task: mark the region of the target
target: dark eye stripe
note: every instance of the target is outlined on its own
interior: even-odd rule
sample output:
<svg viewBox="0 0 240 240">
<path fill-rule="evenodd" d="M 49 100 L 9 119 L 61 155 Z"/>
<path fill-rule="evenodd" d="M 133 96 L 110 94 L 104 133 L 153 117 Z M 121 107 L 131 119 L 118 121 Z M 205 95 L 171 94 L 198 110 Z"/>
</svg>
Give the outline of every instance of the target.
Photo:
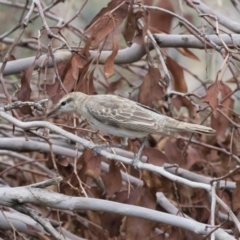
<svg viewBox="0 0 240 240">
<path fill-rule="evenodd" d="M 73 98 L 70 98 L 66 99 L 66 100 L 61 102 L 61 106 L 64 106 L 68 103 L 74 101 L 74 99 Z"/>
</svg>

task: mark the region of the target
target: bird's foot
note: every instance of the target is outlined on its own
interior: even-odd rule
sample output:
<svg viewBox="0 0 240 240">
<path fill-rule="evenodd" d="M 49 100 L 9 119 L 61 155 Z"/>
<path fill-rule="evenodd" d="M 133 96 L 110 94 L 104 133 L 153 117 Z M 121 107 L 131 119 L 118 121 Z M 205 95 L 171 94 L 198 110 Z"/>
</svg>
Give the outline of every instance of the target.
<svg viewBox="0 0 240 240">
<path fill-rule="evenodd" d="M 143 140 L 142 138 L 142 143 L 138 152 L 134 158 L 133 159 L 132 164 L 135 169 L 138 169 L 138 163 L 142 160 L 140 160 L 143 149 L 145 145 L 146 139 L 145 137 Z"/>
<path fill-rule="evenodd" d="M 96 157 L 97 154 L 100 154 L 101 150 L 105 150 L 111 148 L 120 148 L 124 147 L 120 144 L 98 144 L 100 145 L 95 145 L 92 149 L 94 152 Z"/>
<path fill-rule="evenodd" d="M 174 168 L 178 168 L 180 166 L 177 164 L 171 164 L 165 163 L 163 166 L 164 169 Z"/>
<path fill-rule="evenodd" d="M 140 161 L 140 157 L 137 155 L 133 158 L 132 162 L 132 166 L 136 169 L 138 169 L 138 162 Z"/>
<path fill-rule="evenodd" d="M 102 144 L 98 145 L 96 145 L 91 149 L 94 151 L 94 155 L 95 157 L 98 153 L 99 155 L 102 150 L 106 150 L 107 148 L 112 147 L 108 144 Z"/>
</svg>

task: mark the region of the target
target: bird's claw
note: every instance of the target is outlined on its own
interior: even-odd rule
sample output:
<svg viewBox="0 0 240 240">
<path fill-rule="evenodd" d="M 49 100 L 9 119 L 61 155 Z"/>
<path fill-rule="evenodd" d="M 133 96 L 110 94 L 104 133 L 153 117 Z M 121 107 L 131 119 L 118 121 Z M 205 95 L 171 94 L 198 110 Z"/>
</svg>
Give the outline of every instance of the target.
<svg viewBox="0 0 240 240">
<path fill-rule="evenodd" d="M 94 155 L 95 157 L 98 153 L 99 155 L 101 151 L 106 149 L 109 148 L 109 145 L 105 144 L 100 144 L 102 145 L 97 145 L 92 148 L 92 150 L 94 151 Z"/>
<path fill-rule="evenodd" d="M 177 164 L 171 164 L 165 163 L 163 166 L 164 169 L 174 168 L 178 168 L 180 166 Z"/>
<path fill-rule="evenodd" d="M 140 161 L 139 156 L 135 156 L 132 161 L 132 166 L 136 169 L 138 169 L 138 162 Z"/>
</svg>

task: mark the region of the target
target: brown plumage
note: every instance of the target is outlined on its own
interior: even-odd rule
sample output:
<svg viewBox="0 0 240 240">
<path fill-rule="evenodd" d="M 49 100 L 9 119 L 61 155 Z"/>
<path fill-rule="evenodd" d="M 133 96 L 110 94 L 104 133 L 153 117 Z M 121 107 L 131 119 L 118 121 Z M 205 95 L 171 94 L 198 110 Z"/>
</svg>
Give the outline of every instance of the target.
<svg viewBox="0 0 240 240">
<path fill-rule="evenodd" d="M 176 136 L 178 132 L 183 131 L 204 134 L 214 134 L 215 130 L 209 127 L 203 126 L 201 125 L 184 122 L 165 116 L 150 108 L 128 99 L 112 95 L 87 95 L 80 92 L 74 92 L 66 95 L 56 104 L 52 111 L 49 112 L 48 116 L 57 111 L 64 112 L 74 112 L 79 114 L 87 120 L 94 127 L 101 131 L 123 138 L 123 142 L 126 143 L 127 137 L 132 139 L 137 138 L 143 139 L 149 134 L 157 134 L 171 136 Z"/>
</svg>

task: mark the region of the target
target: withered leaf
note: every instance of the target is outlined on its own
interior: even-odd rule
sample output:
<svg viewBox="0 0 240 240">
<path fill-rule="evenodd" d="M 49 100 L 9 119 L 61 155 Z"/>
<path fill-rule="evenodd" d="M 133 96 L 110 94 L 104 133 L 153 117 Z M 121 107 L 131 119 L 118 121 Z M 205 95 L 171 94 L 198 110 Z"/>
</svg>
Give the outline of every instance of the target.
<svg viewBox="0 0 240 240">
<path fill-rule="evenodd" d="M 142 8 L 139 8 L 134 14 L 135 19 L 136 23 L 136 34 L 133 39 L 133 42 L 138 43 L 136 44 L 143 45 L 144 43 L 144 39 L 146 35 L 147 31 L 149 27 L 149 23 L 148 25 L 149 19 L 149 13 L 146 9 Z M 144 25 L 140 26 L 137 23 L 139 19 L 143 20 L 140 22 Z M 129 42 L 128 45 L 131 45 L 131 42 Z"/>
<path fill-rule="evenodd" d="M 186 93 L 188 92 L 188 88 L 185 80 L 183 68 L 174 60 L 168 56 L 167 55 L 166 64 L 167 66 L 172 75 L 173 79 L 174 90 L 178 92 Z M 191 103 L 187 98 L 179 96 L 177 96 L 172 100 L 172 104 L 179 109 L 180 106 L 184 106 L 188 109 L 190 117 L 193 117 L 196 111 L 196 110 L 195 106 L 191 104 Z"/>
<path fill-rule="evenodd" d="M 160 74 L 159 69 L 150 65 L 149 66 L 148 72 L 144 78 L 143 82 L 139 88 L 138 101 L 139 102 L 144 105 L 151 107 L 153 107 L 155 102 L 161 100 L 164 94 L 163 88 L 159 83 L 161 77 Z"/>
<path fill-rule="evenodd" d="M 95 156 L 93 151 L 89 149 L 85 149 L 82 155 L 79 160 L 79 162 L 82 162 L 83 166 L 81 170 L 79 175 L 83 176 L 86 175 L 91 177 L 95 179 L 99 178 L 101 171 L 101 166 L 102 156 L 100 155 Z"/>
<path fill-rule="evenodd" d="M 169 161 L 166 155 L 161 151 L 157 149 L 148 147 L 145 147 L 143 151 L 143 154 L 141 155 L 147 156 L 148 160 L 148 164 L 149 163 L 153 164 L 157 166 L 161 166 L 165 163 L 168 163 Z"/>
<path fill-rule="evenodd" d="M 8 59 L 8 62 L 16 60 L 16 57 L 12 54 L 11 53 Z M 0 51 L 1 51 L 1 50 L 0 49 Z"/>
<path fill-rule="evenodd" d="M 5 43 L 1 42 L 0 45 L 0 52 L 5 50 L 7 47 L 7 45 Z"/>
<path fill-rule="evenodd" d="M 149 10 L 150 17 L 149 24 L 150 29 L 152 33 L 162 32 L 169 33 L 173 16 L 165 12 L 161 11 L 153 10 Z M 158 7 L 166 9 L 172 12 L 174 12 L 174 9 L 171 2 L 172 1 L 160 0 L 157 5 Z M 153 5 L 153 1 L 151 0 L 145 0 L 143 1 L 145 5 Z"/>
<path fill-rule="evenodd" d="M 211 122 L 212 126 L 216 131 L 216 134 L 218 142 L 224 142 L 226 139 L 227 138 L 226 131 L 229 126 L 229 121 L 226 117 L 219 113 L 217 117 L 212 116 L 211 118 Z M 229 109 L 233 109 L 234 105 L 234 100 L 230 97 L 229 97 L 221 104 L 224 106 L 219 106 L 218 108 L 227 116 L 229 117 L 232 113 L 233 112 Z M 221 94 L 221 98 L 223 99 L 229 95 L 232 91 L 230 87 L 221 81 L 220 81 L 218 85 L 218 89 Z"/>
<path fill-rule="evenodd" d="M 153 230 L 156 224 L 155 222 L 149 220 L 136 217 L 127 217 L 125 224 L 126 239 L 128 240 L 137 239 L 148 239 L 152 230 Z M 139 189 L 140 192 L 135 205 L 151 209 L 156 209 L 156 203 L 155 198 L 147 187 L 143 187 Z"/>
<path fill-rule="evenodd" d="M 236 197 L 240 195 L 235 192 L 234 192 L 235 190 L 239 190 L 238 182 L 236 182 L 236 188 L 235 188 L 233 192 L 235 193 L 232 194 L 236 196 L 231 197 L 231 200 L 230 197 L 229 193 L 225 192 L 222 190 L 217 190 L 216 193 L 218 196 L 221 196 L 221 200 L 230 208 L 233 207 L 233 211 L 236 211 L 234 210 L 238 209 L 239 204 L 236 204 Z M 229 214 L 227 210 L 223 207 L 220 204 L 219 209 L 219 210 L 225 214 Z M 233 206 L 231 206 L 233 202 L 234 202 Z"/>
<path fill-rule="evenodd" d="M 199 151 L 191 146 L 188 146 L 187 151 L 187 156 L 185 164 L 181 166 L 188 170 L 195 170 L 194 166 L 195 167 L 199 167 L 198 168 L 202 166 L 202 168 L 205 164 Z"/>
<path fill-rule="evenodd" d="M 145 188 L 142 187 L 130 192 L 130 195 L 127 190 L 120 192 L 116 193 L 116 195 L 112 200 L 112 201 L 129 204 L 134 205 L 143 206 L 147 207 L 151 209 L 155 209 L 156 205 L 154 198 L 148 189 L 144 187 Z M 120 215 L 116 213 L 112 213 L 105 212 L 102 216 L 102 227 L 108 231 L 110 235 L 110 237 L 118 236 L 120 232 L 120 228 L 123 216 Z M 130 223 L 135 221 L 134 219 L 129 219 Z M 138 218 L 137 217 L 137 221 L 142 219 Z M 146 193 L 146 198 L 144 199 L 145 195 Z"/>
<path fill-rule="evenodd" d="M 240 209 L 240 200 L 239 202 L 240 196 L 240 181 L 237 181 L 236 183 L 236 187 L 233 191 L 233 199 L 232 204 L 233 210 L 234 212 Z"/>
<path fill-rule="evenodd" d="M 188 89 L 185 79 L 183 69 L 176 61 L 169 57 L 167 57 L 166 62 L 166 64 L 169 70 L 172 74 L 174 82 L 174 90 L 180 92 L 185 93 L 189 90 Z"/>
<path fill-rule="evenodd" d="M 18 92 L 17 91 L 17 96 L 18 100 L 23 101 L 29 101 L 30 99 L 31 93 L 32 91 L 30 86 L 30 82 L 34 68 L 35 68 L 35 60 L 34 63 L 25 71 L 24 72 L 21 78 L 21 86 Z M 19 110 L 23 115 L 28 114 L 32 115 L 32 111 L 30 106 L 25 106 L 19 109 Z"/>
<path fill-rule="evenodd" d="M 59 64 L 58 66 L 59 74 L 61 77 L 62 82 L 67 92 L 71 92 L 77 83 L 81 73 L 85 70 L 88 69 L 88 61 L 80 55 L 76 53 L 73 53 L 71 57 L 68 61 L 67 64 Z M 46 88 L 47 93 L 51 98 L 53 102 L 54 103 L 58 102 L 61 97 L 65 95 L 65 92 L 60 88 L 60 84 L 58 80 L 56 79 L 55 78 L 55 83 L 50 85 L 47 85 Z"/>
<path fill-rule="evenodd" d="M 240 155 L 240 143 L 239 145 L 240 139 L 240 135 L 238 131 L 234 131 L 233 138 L 233 145 L 232 150 L 233 154 L 238 155 Z M 239 181 L 240 179 L 240 175 L 238 175 L 239 177 Z"/>
<path fill-rule="evenodd" d="M 42 89 L 46 88 L 47 95 L 51 98 L 52 98 L 53 103 L 56 103 L 64 94 L 64 92 L 59 93 L 60 89 L 60 84 L 57 78 L 55 76 L 55 82 L 52 84 L 46 84 L 46 86 L 44 86 L 44 84 L 41 85 Z M 63 73 L 65 70 L 65 69 L 69 67 L 70 61 L 71 58 L 70 58 L 67 63 L 59 63 L 57 66 L 59 74 L 61 77 L 62 80 Z"/>
<path fill-rule="evenodd" d="M 59 165 L 66 167 L 69 165 L 69 158 L 67 157 L 60 156 L 62 157 L 58 157 L 57 162 Z"/>
<path fill-rule="evenodd" d="M 118 80 L 110 83 L 107 89 L 106 94 L 112 94 L 116 89 L 117 91 L 118 87 L 119 89 L 122 83 L 121 78 Z"/>
<path fill-rule="evenodd" d="M 137 27 L 137 20 L 135 15 L 134 14 L 132 4 L 128 12 L 127 19 L 125 23 L 125 26 L 123 32 L 123 36 L 126 42 L 129 47 L 132 45 L 132 41 L 136 31 Z"/>
<path fill-rule="evenodd" d="M 108 78 L 109 78 L 115 74 L 114 67 L 114 60 L 118 52 L 118 44 L 114 38 L 113 36 L 113 42 L 112 40 L 113 47 L 112 52 L 107 58 L 104 65 L 104 73 L 107 79 Z"/>
<path fill-rule="evenodd" d="M 91 45 L 92 47 L 96 46 L 109 34 L 121 24 L 127 15 L 128 9 L 128 5 L 127 3 L 122 1 L 123 0 L 112 0 L 111 2 L 96 15 L 90 23 L 85 29 L 85 35 L 89 35 L 91 40 Z"/>
<path fill-rule="evenodd" d="M 168 139 L 164 147 L 164 151 L 169 161 L 169 163 L 177 164 L 181 162 L 182 158 L 182 153 L 180 149 L 183 149 L 183 146 L 180 146 L 184 143 L 179 139 Z"/>
<path fill-rule="evenodd" d="M 192 52 L 190 50 L 186 48 L 177 48 L 178 51 L 183 55 L 191 59 L 199 61 L 201 60 Z"/>
<path fill-rule="evenodd" d="M 112 197 L 113 195 L 114 194 L 120 191 L 122 186 L 122 179 L 121 175 L 120 170 L 114 161 L 111 161 L 110 164 L 109 172 L 106 174 L 102 176 L 102 179 L 104 184 L 106 188 L 107 193 L 107 197 Z"/>
<path fill-rule="evenodd" d="M 94 76 L 94 69 L 89 72 L 89 64 L 81 73 L 80 77 L 77 83 L 77 85 L 74 89 L 75 91 L 79 91 L 90 95 L 94 94 L 94 86 L 93 82 Z"/>
<path fill-rule="evenodd" d="M 104 212 L 102 216 L 102 228 L 107 230 L 109 232 L 110 236 L 111 237 L 118 236 L 120 232 L 120 228 L 122 220 L 123 217 L 120 215 L 116 213 L 112 213 Z M 128 199 L 128 192 L 126 191 L 121 191 L 123 192 L 118 192 L 115 197 L 115 198 L 112 199 L 113 201 L 122 203 L 126 203 Z M 130 194 L 130 199 L 131 197 L 132 191 Z"/>
<path fill-rule="evenodd" d="M 219 85 L 218 81 L 215 81 L 214 83 L 210 85 L 207 89 L 206 95 L 203 97 L 201 99 L 202 102 L 207 102 L 211 107 L 215 116 L 216 116 L 217 112 L 217 108 L 216 110 L 218 103 L 218 93 L 219 95 L 218 87 L 218 83 Z"/>
</svg>

